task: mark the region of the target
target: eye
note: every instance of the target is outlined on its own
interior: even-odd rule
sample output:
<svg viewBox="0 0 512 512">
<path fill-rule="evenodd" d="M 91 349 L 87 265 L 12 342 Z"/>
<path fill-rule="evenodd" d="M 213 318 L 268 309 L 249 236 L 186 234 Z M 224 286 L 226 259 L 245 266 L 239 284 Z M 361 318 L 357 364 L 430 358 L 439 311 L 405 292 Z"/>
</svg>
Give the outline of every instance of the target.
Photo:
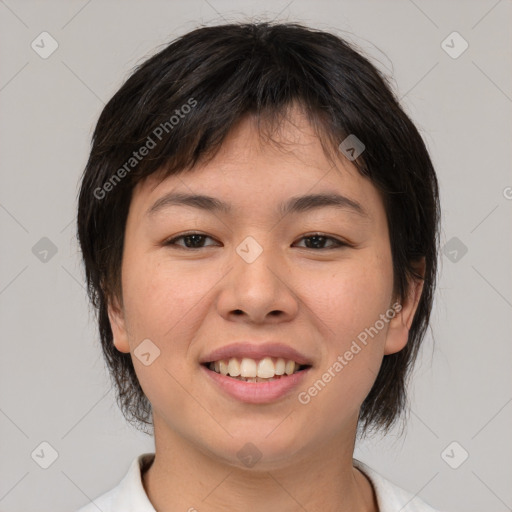
<svg viewBox="0 0 512 512">
<path fill-rule="evenodd" d="M 164 246 L 174 246 L 185 249 L 200 249 L 217 244 L 203 245 L 206 239 L 215 240 L 211 237 L 201 233 L 191 232 L 175 237 L 164 242 Z M 320 233 L 315 233 L 298 239 L 306 241 L 305 249 L 323 250 L 334 249 L 342 247 L 349 247 L 350 244 L 330 236 Z M 330 242 L 330 246 L 325 247 L 326 242 Z M 177 242 L 183 240 L 183 244 Z"/>
<path fill-rule="evenodd" d="M 350 246 L 351 245 L 338 239 L 326 235 L 321 233 L 316 233 L 301 238 L 300 240 L 310 240 L 306 244 L 306 248 L 311 249 L 333 249 L 346 246 Z M 329 241 L 334 244 L 329 247 L 324 247 L 325 242 Z"/>
<path fill-rule="evenodd" d="M 201 233 L 187 233 L 168 240 L 163 244 L 166 246 L 176 246 L 187 249 L 199 249 L 204 247 L 203 244 L 204 240 L 207 239 L 214 240 L 208 236 Z M 183 239 L 184 245 L 176 243 L 176 242 Z"/>
</svg>

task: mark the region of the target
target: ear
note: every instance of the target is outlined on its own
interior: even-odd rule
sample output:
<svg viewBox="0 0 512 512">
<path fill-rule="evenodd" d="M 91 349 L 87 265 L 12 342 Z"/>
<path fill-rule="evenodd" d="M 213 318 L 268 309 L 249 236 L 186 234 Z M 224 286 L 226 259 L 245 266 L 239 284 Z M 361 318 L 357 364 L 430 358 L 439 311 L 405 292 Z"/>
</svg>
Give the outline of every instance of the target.
<svg viewBox="0 0 512 512">
<path fill-rule="evenodd" d="M 420 300 L 423 289 L 425 270 L 425 259 L 424 257 L 413 264 L 416 273 L 423 278 L 415 277 L 410 278 L 408 285 L 407 295 L 402 305 L 397 302 L 393 305 L 396 313 L 389 324 L 384 350 L 385 355 L 396 353 L 403 349 L 407 344 L 410 328 Z"/>
<path fill-rule="evenodd" d="M 111 328 L 113 335 L 113 342 L 115 346 L 120 352 L 129 353 L 130 351 L 124 317 L 124 312 L 122 306 L 120 306 L 117 297 L 113 297 L 112 299 L 109 299 L 108 310 L 108 314 Z"/>
</svg>

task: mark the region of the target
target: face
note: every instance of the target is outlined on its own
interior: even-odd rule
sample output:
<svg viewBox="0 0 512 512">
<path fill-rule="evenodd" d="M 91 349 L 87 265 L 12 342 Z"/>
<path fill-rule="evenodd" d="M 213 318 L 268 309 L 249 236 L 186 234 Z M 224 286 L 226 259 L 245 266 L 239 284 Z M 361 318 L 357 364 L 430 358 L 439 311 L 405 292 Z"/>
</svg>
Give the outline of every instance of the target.
<svg viewBox="0 0 512 512">
<path fill-rule="evenodd" d="M 341 153 L 335 165 L 325 157 L 321 144 L 303 116 L 295 110 L 290 122 L 281 126 L 277 146 L 260 140 L 252 118 L 245 118 L 230 134 L 213 161 L 159 181 L 153 176 L 135 188 L 128 216 L 122 265 L 122 306 L 114 302 L 109 311 L 115 345 L 121 352 L 130 352 L 139 381 L 153 407 L 156 440 L 165 437 L 242 468 L 244 453 L 253 451 L 261 457 L 258 468 L 274 468 L 291 460 L 310 457 L 324 449 L 349 445 L 354 435 L 360 406 L 373 385 L 384 355 L 403 349 L 421 289 L 416 287 L 411 300 L 398 304 L 393 295 L 393 270 L 386 215 L 380 194 Z M 285 373 L 270 380 L 247 382 L 218 372 L 259 372 L 264 376 L 283 372 L 281 359 L 285 359 Z M 179 203 L 172 194 L 210 196 L 217 201 Z M 292 202 L 304 195 L 340 196 L 337 201 L 305 200 Z M 300 362 L 300 371 L 287 375 L 294 367 L 286 360 Z M 212 208 L 221 201 L 226 207 Z"/>
</svg>

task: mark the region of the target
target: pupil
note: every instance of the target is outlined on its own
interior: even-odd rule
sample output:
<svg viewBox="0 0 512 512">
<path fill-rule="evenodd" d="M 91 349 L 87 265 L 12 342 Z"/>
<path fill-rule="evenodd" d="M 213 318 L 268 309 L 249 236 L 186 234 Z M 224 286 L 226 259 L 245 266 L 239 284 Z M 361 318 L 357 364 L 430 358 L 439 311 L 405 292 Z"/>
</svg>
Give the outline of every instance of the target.
<svg viewBox="0 0 512 512">
<path fill-rule="evenodd" d="M 311 236 L 306 239 L 307 240 L 306 245 L 309 247 L 311 244 L 312 241 L 313 243 L 312 245 L 316 248 L 317 248 L 322 245 L 322 242 L 325 242 L 325 237 L 317 235 L 313 235 L 315 236 Z"/>
<path fill-rule="evenodd" d="M 188 248 L 190 245 L 190 244 L 187 243 L 191 240 L 193 240 L 193 241 L 191 245 L 194 247 L 196 247 L 196 244 L 201 240 L 203 235 L 200 235 L 197 234 L 193 235 L 187 235 L 184 240 Z"/>
</svg>

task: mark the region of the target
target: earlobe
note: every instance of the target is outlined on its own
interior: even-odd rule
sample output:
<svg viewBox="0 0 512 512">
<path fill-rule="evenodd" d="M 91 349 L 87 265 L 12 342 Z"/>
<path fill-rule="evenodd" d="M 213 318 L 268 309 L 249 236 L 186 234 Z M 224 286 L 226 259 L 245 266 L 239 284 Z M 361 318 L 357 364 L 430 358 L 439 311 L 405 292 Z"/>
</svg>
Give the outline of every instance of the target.
<svg viewBox="0 0 512 512">
<path fill-rule="evenodd" d="M 423 290 L 425 270 L 425 258 L 423 258 L 415 264 L 415 271 L 419 277 L 413 277 L 409 280 L 408 293 L 405 301 L 401 304 L 396 303 L 393 305 L 396 314 L 390 322 L 383 354 L 388 355 L 398 352 L 406 346 L 408 339 L 409 333 Z"/>
<path fill-rule="evenodd" d="M 120 352 L 129 353 L 130 351 L 124 317 L 123 309 L 119 305 L 117 298 L 114 298 L 108 302 L 108 314 L 111 328 L 113 335 L 113 341 L 114 345 Z"/>
</svg>

